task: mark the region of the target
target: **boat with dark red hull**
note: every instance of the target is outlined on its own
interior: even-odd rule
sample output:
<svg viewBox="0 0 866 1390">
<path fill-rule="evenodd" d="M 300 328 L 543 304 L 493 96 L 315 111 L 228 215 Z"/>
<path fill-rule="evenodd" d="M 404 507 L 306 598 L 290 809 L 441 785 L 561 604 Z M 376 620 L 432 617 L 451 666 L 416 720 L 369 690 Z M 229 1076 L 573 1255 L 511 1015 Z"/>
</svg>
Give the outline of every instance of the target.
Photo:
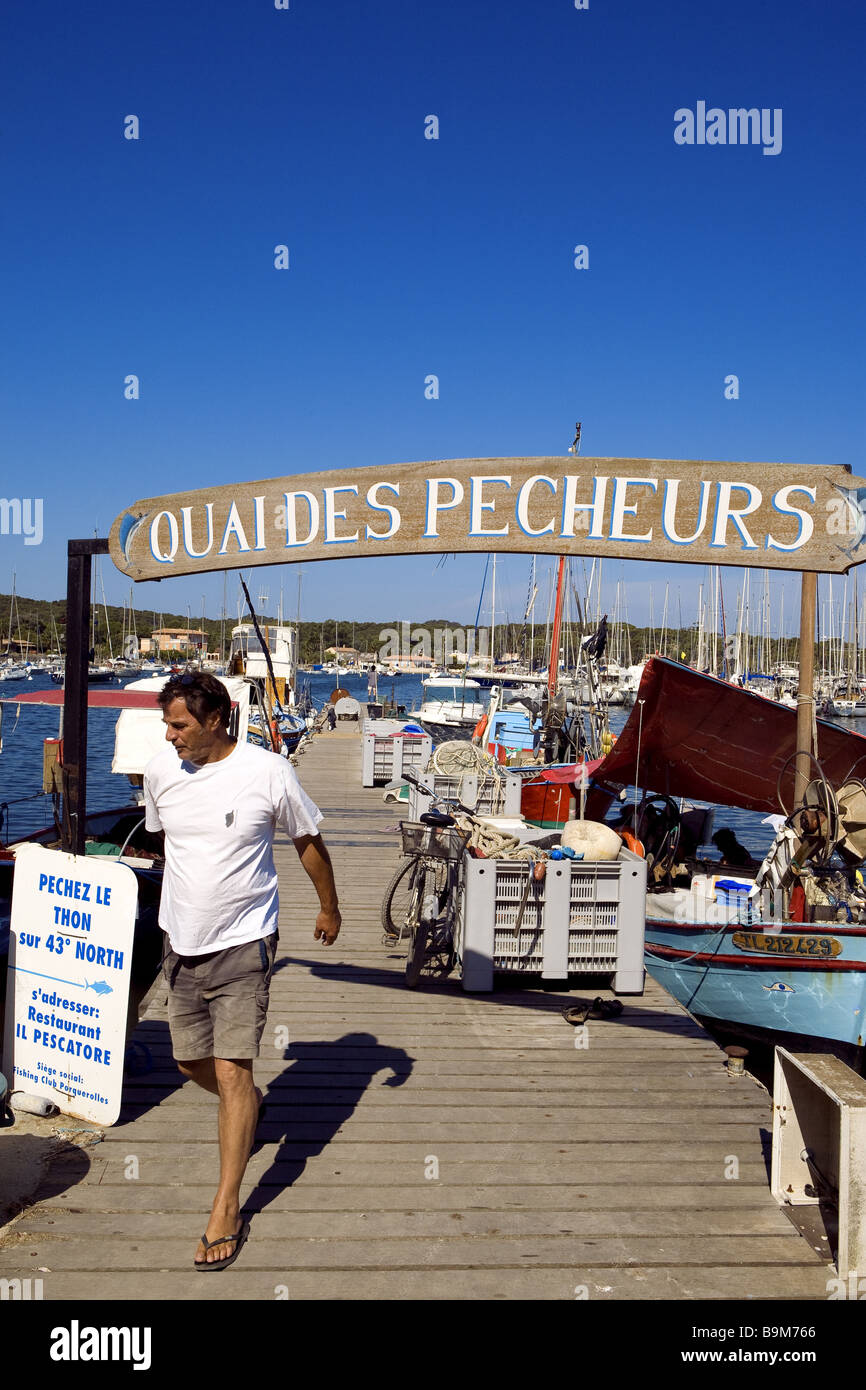
<svg viewBox="0 0 866 1390">
<path fill-rule="evenodd" d="M 643 841 L 650 867 L 644 957 L 648 971 L 700 1021 L 748 1037 L 833 1050 L 850 1061 L 861 1062 L 866 1028 L 866 893 L 857 871 L 866 848 L 866 737 L 818 718 L 817 752 L 804 804 L 794 808 L 794 762 L 797 746 L 796 713 L 775 701 L 656 656 L 647 663 L 634 708 L 612 751 L 596 767 L 585 814 L 601 820 L 620 794 L 620 827 Z M 708 853 L 713 814 L 693 801 L 780 815 L 777 839 L 763 864 L 732 850 L 726 863 Z M 637 808 L 623 804 L 623 787 L 643 789 Z"/>
</svg>

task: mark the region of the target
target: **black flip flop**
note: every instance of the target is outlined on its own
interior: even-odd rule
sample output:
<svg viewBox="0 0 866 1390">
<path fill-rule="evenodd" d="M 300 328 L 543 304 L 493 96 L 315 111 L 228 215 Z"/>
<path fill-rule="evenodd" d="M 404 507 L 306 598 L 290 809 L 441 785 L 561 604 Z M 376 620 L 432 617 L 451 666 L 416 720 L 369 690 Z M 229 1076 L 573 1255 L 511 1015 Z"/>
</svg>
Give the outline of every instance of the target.
<svg viewBox="0 0 866 1390">
<path fill-rule="evenodd" d="M 203 1261 L 194 1261 L 195 1268 L 202 1272 L 207 1272 L 225 1269 L 236 1260 L 249 1234 L 250 1226 L 249 1220 L 242 1219 L 239 1231 L 234 1235 L 216 1239 L 209 1242 L 206 1238 L 206 1234 L 202 1234 L 201 1241 L 206 1251 L 218 1245 L 229 1243 L 236 1243 L 236 1248 L 231 1255 L 221 1260 L 211 1262 Z"/>
<path fill-rule="evenodd" d="M 620 1000 L 604 1000 L 600 997 L 596 997 L 593 1001 L 571 1006 L 561 1011 L 566 1022 L 576 1027 L 583 1026 L 592 1014 L 605 1018 L 611 1018 L 618 1017 L 623 1011 L 623 1006 Z"/>
</svg>

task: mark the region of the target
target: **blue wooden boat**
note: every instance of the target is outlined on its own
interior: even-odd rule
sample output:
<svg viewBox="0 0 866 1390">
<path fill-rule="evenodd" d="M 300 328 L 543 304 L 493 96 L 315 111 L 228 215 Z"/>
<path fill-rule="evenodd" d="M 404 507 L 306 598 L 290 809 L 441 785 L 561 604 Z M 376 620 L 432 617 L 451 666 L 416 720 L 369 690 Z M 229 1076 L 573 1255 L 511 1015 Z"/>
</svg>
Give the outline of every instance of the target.
<svg viewBox="0 0 866 1390">
<path fill-rule="evenodd" d="M 648 890 L 645 956 L 647 971 L 699 1020 L 744 1037 L 832 1051 L 859 1064 L 866 1035 L 866 894 L 859 891 L 852 854 L 836 861 L 837 878 L 846 876 L 852 891 L 836 894 L 836 903 L 810 906 L 787 892 L 754 889 L 761 866 L 755 861 L 727 865 L 706 855 L 712 815 L 688 812 L 686 799 L 774 814 L 793 807 L 793 754 L 796 748 L 796 713 L 775 701 L 657 656 L 647 663 L 635 706 L 612 752 L 596 767 L 586 815 L 602 819 L 620 788 L 635 785 L 645 790 L 634 831 L 646 839 L 647 858 L 660 879 Z M 818 762 L 831 788 L 854 785 L 866 770 L 866 737 L 818 719 Z"/>
<path fill-rule="evenodd" d="M 658 894 L 648 893 L 644 963 L 651 975 L 698 1019 L 764 1041 L 776 1041 L 784 1034 L 787 1046 L 802 1047 L 839 1043 L 839 1053 L 858 1061 L 866 1033 L 866 925 L 782 920 L 772 915 L 749 912 L 745 893 L 743 902 L 730 909 L 733 919 L 719 926 L 714 922 L 669 921 L 659 912 Z"/>
</svg>

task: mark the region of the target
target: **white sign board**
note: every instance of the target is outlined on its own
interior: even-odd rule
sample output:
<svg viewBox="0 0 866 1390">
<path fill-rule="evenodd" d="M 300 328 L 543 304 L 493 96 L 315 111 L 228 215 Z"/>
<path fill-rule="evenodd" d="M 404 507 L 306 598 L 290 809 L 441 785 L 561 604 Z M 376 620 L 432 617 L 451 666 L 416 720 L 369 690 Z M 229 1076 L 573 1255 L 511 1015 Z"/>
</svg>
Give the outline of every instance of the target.
<svg viewBox="0 0 866 1390">
<path fill-rule="evenodd" d="M 137 892 L 136 877 L 130 868 L 102 857 L 77 856 L 26 844 L 15 856 L 3 1069 L 11 1088 L 49 1099 L 67 1114 L 106 1126 L 115 1123 L 120 1108 Z"/>
</svg>

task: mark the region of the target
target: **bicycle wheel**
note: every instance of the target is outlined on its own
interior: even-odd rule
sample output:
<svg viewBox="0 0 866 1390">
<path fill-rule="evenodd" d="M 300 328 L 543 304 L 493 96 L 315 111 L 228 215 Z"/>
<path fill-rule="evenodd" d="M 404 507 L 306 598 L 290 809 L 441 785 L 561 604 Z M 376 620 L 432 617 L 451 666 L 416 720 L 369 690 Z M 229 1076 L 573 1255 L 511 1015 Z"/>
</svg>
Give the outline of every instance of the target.
<svg viewBox="0 0 866 1390">
<path fill-rule="evenodd" d="M 448 865 L 446 860 L 428 860 L 417 872 L 411 903 L 407 913 L 407 921 L 410 933 L 410 940 L 406 964 L 406 983 L 410 988 L 417 983 L 428 955 L 435 954 L 434 925 L 441 914 L 449 883 Z"/>
<path fill-rule="evenodd" d="M 416 877 L 412 901 L 408 916 L 408 924 L 410 932 L 410 940 L 405 969 L 405 979 L 408 987 L 414 987 L 418 982 L 424 962 L 430 925 L 424 914 L 425 903 L 433 891 L 433 873 L 428 867 L 422 867 Z"/>
<path fill-rule="evenodd" d="M 381 909 L 381 923 L 386 935 L 399 939 L 406 927 L 408 912 L 413 900 L 414 872 L 419 861 L 413 857 L 401 862 L 391 879 L 385 891 Z"/>
</svg>

